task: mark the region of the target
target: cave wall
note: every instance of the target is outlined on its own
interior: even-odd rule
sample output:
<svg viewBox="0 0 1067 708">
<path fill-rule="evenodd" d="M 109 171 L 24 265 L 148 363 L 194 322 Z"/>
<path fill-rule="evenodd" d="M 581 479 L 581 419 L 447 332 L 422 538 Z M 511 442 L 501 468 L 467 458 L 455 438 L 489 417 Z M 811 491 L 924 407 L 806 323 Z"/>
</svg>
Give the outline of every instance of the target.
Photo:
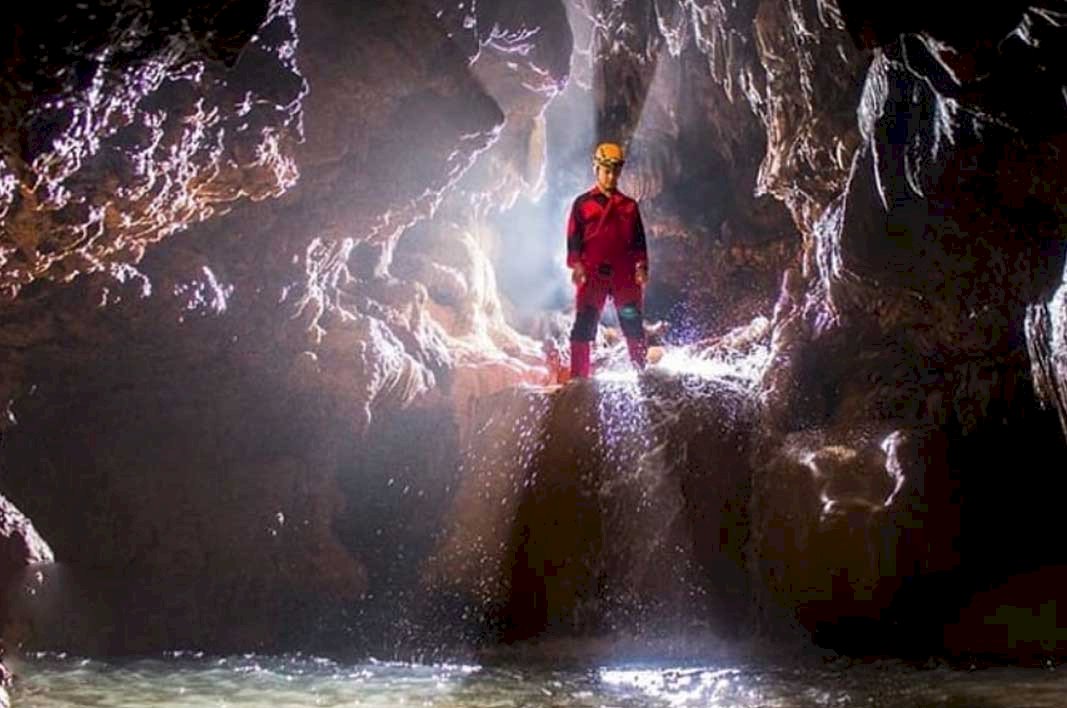
<svg viewBox="0 0 1067 708">
<path fill-rule="evenodd" d="M 211 222 L 153 241 L 153 248 L 100 256 L 100 267 L 58 288 L 32 283 L 4 308 L 6 386 L 16 393 L 4 441 L 5 491 L 26 509 L 72 571 L 62 612 L 29 603 L 19 637 L 46 646 L 80 645 L 93 652 L 142 651 L 181 643 L 231 649 L 301 644 L 309 634 L 294 629 L 337 613 L 377 588 L 359 559 L 333 526 L 358 489 L 339 482 L 344 472 L 362 468 L 369 489 L 384 480 L 389 460 L 360 465 L 360 444 L 375 419 L 434 390 L 434 399 L 460 406 L 469 398 L 535 374 L 531 344 L 503 323 L 488 262 L 475 240 L 459 258 L 437 245 L 438 257 L 469 288 L 454 303 L 432 303 L 424 282 L 391 274 L 393 250 L 408 226 L 448 207 L 443 198 L 482 152 L 501 139 L 522 142 L 559 77 L 529 67 L 565 71 L 566 55 L 552 45 L 537 49 L 523 66 L 545 85 L 509 98 L 504 105 L 529 119 L 504 131 L 504 113 L 470 65 L 489 75 L 507 53 L 508 21 L 522 22 L 512 8 L 494 15 L 480 40 L 501 42 L 502 50 L 451 36 L 448 22 L 421 5 L 325 3 L 284 6 L 283 37 L 271 39 L 298 91 L 281 115 L 287 123 L 259 128 L 275 135 L 291 124 L 294 134 L 285 156 L 292 173 L 271 192 L 255 191 L 251 174 L 245 200 L 214 211 Z M 280 70 L 264 65 L 246 69 L 279 21 L 250 16 L 244 52 L 233 51 L 233 68 L 213 56 L 205 60 L 219 74 L 184 78 L 223 107 L 212 112 L 235 120 L 221 135 L 257 128 L 238 120 L 253 106 L 272 106 L 276 96 L 260 96 Z M 182 167 L 188 179 L 206 180 L 234 161 L 220 148 Z M 117 179 L 99 162 L 85 165 L 85 181 Z M 526 164 L 512 165 L 505 148 L 494 170 L 524 175 Z M 96 618 L 67 633 L 60 625 L 69 615 Z M 459 226 L 432 238 L 469 238 Z M 303 619 L 286 630 L 275 622 L 280 615 Z M 549 38 L 565 47 L 567 34 L 554 31 Z M 145 162 L 151 180 L 169 179 Z M 4 237 L 20 238 L 11 221 Z"/>
<path fill-rule="evenodd" d="M 788 431 L 784 442 L 772 442 L 767 460 L 787 461 L 781 474 L 814 478 L 819 518 L 806 524 L 813 537 L 776 543 L 776 552 L 801 565 L 830 534 L 842 536 L 818 554 L 836 568 L 841 588 L 826 587 L 818 596 L 829 602 L 808 624 L 831 641 L 858 649 L 857 636 L 905 652 L 916 647 L 1035 656 L 1056 649 L 1053 627 L 1029 628 L 1027 642 L 1011 642 L 996 605 L 1015 592 L 1028 607 L 1061 600 L 1057 586 L 1040 581 L 1064 563 L 1057 544 L 1037 542 L 1056 527 L 1054 503 L 1034 488 L 1059 496 L 1057 475 L 1065 450 L 1053 410 L 1057 378 L 1050 363 L 1051 305 L 1063 276 L 1062 181 L 1054 167 L 1063 139 L 1060 61 L 1048 42 L 1061 28 L 1054 8 L 1015 4 L 968 24 L 950 20 L 961 7 L 943 13 L 915 7 L 889 13 L 842 2 L 843 17 L 859 43 L 873 51 L 857 113 L 862 142 L 853 157 L 846 184 L 816 220 L 802 271 L 785 276 L 772 336 L 775 364 L 768 370 L 764 392 L 769 427 Z M 897 479 L 890 494 L 855 487 L 888 475 Z M 818 606 L 791 598 L 785 603 L 803 613 Z M 799 456 L 794 440 L 817 433 L 830 439 L 802 443 Z M 916 543 L 925 550 L 919 559 L 911 556 Z"/>
</svg>

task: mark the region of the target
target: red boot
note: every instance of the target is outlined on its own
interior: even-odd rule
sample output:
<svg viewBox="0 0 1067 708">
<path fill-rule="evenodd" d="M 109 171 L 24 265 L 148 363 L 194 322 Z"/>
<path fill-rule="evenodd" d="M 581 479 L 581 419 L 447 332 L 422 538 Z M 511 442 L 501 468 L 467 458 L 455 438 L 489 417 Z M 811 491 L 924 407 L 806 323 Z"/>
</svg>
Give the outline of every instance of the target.
<svg viewBox="0 0 1067 708">
<path fill-rule="evenodd" d="M 571 341 L 571 378 L 588 378 L 590 375 L 590 352 L 591 346 L 590 342 L 578 341 Z"/>
<path fill-rule="evenodd" d="M 626 340 L 630 358 L 636 368 L 640 370 L 644 369 L 646 365 L 647 355 L 647 345 L 646 341 L 643 337 L 639 338 L 633 338 L 627 337 Z"/>
</svg>

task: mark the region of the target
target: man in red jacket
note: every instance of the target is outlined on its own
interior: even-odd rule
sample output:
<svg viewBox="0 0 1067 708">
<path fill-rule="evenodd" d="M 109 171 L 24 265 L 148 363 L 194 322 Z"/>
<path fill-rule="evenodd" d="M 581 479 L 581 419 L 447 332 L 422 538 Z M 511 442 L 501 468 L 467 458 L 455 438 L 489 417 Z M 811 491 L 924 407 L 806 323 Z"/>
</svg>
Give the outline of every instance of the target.
<svg viewBox="0 0 1067 708">
<path fill-rule="evenodd" d="M 645 232 L 636 201 L 618 191 L 617 184 L 625 159 L 622 147 L 616 143 L 606 142 L 598 145 L 594 154 L 595 186 L 575 199 L 569 216 L 567 230 L 567 264 L 572 272 L 572 280 L 576 287 L 576 315 L 571 334 L 571 377 L 588 377 L 590 373 L 590 350 L 607 297 L 612 297 L 632 362 L 640 369 L 645 365 L 647 348 L 642 316 L 643 288 L 648 279 L 648 262 Z"/>
</svg>

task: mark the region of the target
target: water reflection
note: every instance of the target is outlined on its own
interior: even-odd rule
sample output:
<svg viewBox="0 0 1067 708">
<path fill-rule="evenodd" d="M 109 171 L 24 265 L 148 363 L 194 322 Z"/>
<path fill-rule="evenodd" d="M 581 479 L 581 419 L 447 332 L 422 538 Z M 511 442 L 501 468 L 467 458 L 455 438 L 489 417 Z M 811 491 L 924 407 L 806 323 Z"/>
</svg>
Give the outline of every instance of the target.
<svg viewBox="0 0 1067 708">
<path fill-rule="evenodd" d="M 373 661 L 354 664 L 307 656 L 269 657 L 264 656 L 208 657 L 192 653 L 179 653 L 160 658 L 115 663 L 48 655 L 18 662 L 14 705 L 38 708 L 68 708 L 76 706 L 187 708 L 203 706 L 298 708 L 354 706 L 381 708 L 403 705 L 452 707 L 589 707 L 593 706 L 699 708 L 792 708 L 857 706 L 1004 708 L 1025 705 L 1033 708 L 1060 707 L 1067 692 L 1067 673 L 1053 671 L 1010 669 L 964 672 L 943 669 L 919 671 L 894 662 L 836 670 L 814 667 L 661 667 L 644 666 L 554 669 L 523 666 L 429 665 Z"/>
<path fill-rule="evenodd" d="M 666 705 L 673 706 L 700 705 L 715 708 L 722 706 L 755 705 L 762 696 L 745 686 L 739 670 L 733 669 L 712 670 L 702 669 L 685 670 L 627 669 L 601 669 L 600 678 L 605 685 L 636 688 L 647 695 L 660 700 Z"/>
</svg>

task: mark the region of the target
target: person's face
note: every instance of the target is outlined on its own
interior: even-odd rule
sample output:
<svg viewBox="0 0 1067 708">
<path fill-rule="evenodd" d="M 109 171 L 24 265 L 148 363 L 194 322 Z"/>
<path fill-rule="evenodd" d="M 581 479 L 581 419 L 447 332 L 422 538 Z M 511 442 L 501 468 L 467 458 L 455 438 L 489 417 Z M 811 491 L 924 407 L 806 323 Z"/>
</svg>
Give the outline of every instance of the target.
<svg viewBox="0 0 1067 708">
<path fill-rule="evenodd" d="M 606 193 L 610 193 L 616 190 L 620 173 L 622 169 L 622 165 L 617 165 L 609 166 L 598 163 L 594 163 L 595 167 L 596 182 L 599 188 Z"/>
</svg>

